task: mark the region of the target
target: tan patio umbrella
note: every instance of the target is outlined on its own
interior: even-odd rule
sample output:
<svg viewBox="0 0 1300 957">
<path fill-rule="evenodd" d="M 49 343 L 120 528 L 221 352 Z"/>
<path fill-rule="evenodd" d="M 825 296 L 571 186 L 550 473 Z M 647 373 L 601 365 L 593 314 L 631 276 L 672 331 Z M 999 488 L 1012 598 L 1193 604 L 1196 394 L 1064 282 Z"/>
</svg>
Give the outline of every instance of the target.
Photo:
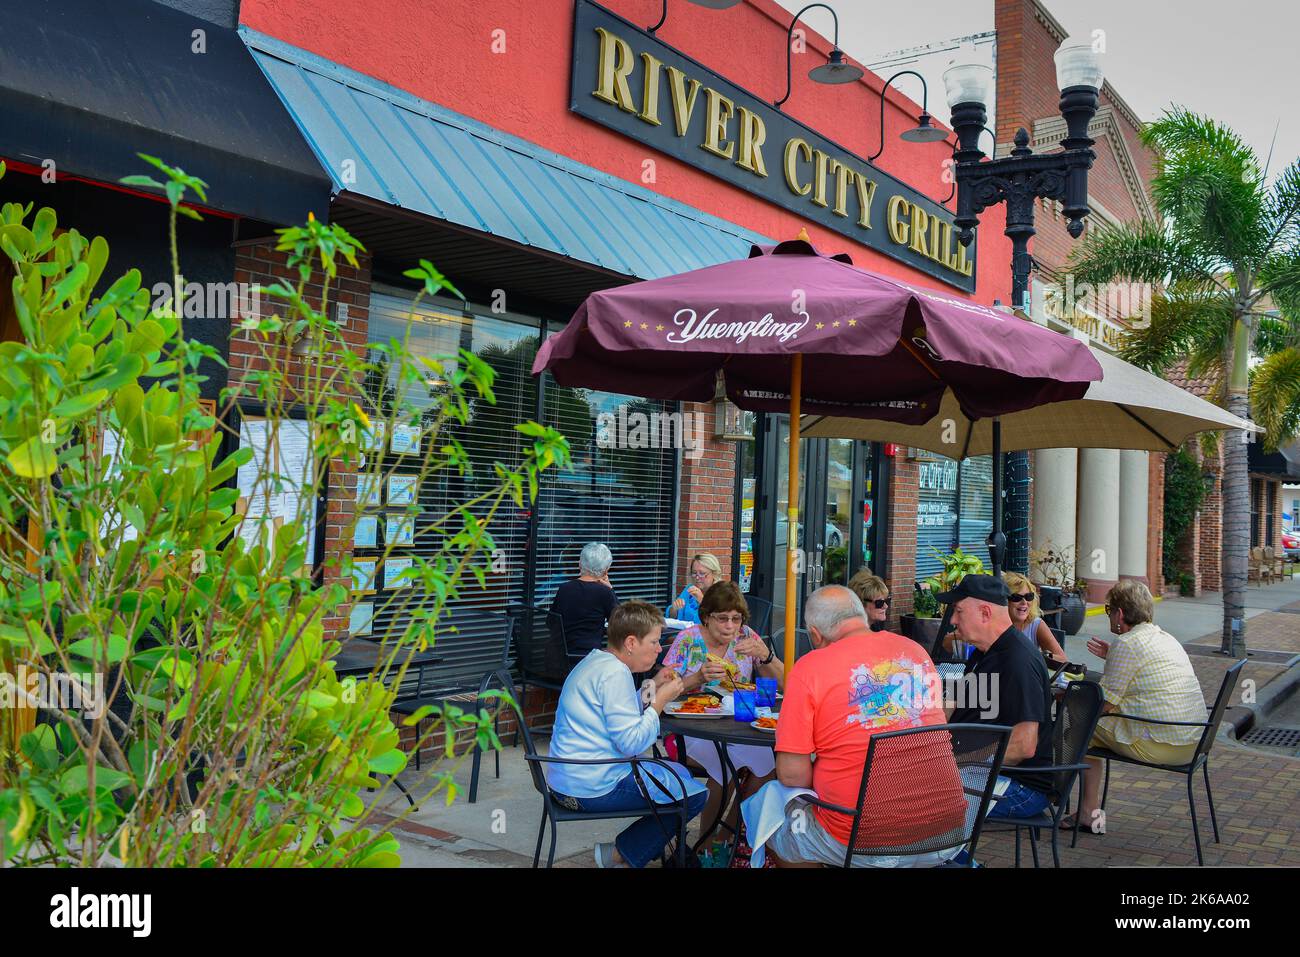
<svg viewBox="0 0 1300 957">
<path fill-rule="evenodd" d="M 1199 432 L 1227 429 L 1260 431 L 1256 425 L 1110 354 L 1088 347 L 1103 370 L 1103 379 L 1090 383 L 1083 398 L 1056 402 L 1000 416 L 1002 451 L 1060 448 L 1101 448 L 1171 452 Z M 920 448 L 956 459 L 989 454 L 994 451 L 993 418 L 970 419 L 964 415 L 950 391 L 941 400 L 939 413 L 925 423 L 913 425 L 868 418 L 804 415 L 800 433 L 807 438 L 844 438 L 888 442 Z"/>
</svg>

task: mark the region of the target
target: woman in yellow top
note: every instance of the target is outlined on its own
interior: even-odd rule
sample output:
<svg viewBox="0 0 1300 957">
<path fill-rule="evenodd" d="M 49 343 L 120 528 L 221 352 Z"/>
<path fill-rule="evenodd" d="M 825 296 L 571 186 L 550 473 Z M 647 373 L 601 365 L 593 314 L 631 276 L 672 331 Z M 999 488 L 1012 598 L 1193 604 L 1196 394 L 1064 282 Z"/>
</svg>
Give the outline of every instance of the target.
<svg viewBox="0 0 1300 957">
<path fill-rule="evenodd" d="M 1180 765 L 1191 761 L 1204 730 L 1191 725 L 1207 721 L 1206 703 L 1186 650 L 1176 638 L 1153 624 L 1154 602 L 1145 584 L 1123 579 L 1108 591 L 1105 608 L 1115 640 L 1091 638 L 1087 649 L 1105 661 L 1101 685 L 1104 698 L 1102 715 L 1090 745 L 1153 764 Z M 1104 833 L 1105 820 L 1100 811 L 1099 795 L 1103 773 L 1103 759 L 1089 757 L 1078 819 L 1081 832 Z M 1062 820 L 1062 828 L 1075 828 L 1076 820 L 1072 814 Z M 1149 721 L 1132 721 L 1112 714 L 1129 715 Z M 1190 723 L 1186 725 L 1157 724 L 1152 721 Z"/>
</svg>

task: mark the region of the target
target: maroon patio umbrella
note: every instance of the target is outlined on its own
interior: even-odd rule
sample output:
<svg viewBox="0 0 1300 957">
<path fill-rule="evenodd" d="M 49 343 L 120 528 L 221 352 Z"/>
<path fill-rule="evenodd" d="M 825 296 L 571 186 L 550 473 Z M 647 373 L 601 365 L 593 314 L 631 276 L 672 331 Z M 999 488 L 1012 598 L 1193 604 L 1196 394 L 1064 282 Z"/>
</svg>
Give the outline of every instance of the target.
<svg viewBox="0 0 1300 957">
<path fill-rule="evenodd" d="M 592 388 L 659 399 L 706 402 L 714 398 L 718 373 L 723 373 L 729 399 L 744 410 L 791 413 L 789 527 L 797 529 L 799 414 L 871 417 L 917 426 L 933 418 L 947 392 L 969 419 L 995 417 L 1048 403 L 1082 398 L 1090 382 L 1101 378 L 1101 368 L 1082 342 L 949 294 L 854 268 L 848 255 L 824 256 L 802 237 L 771 247 L 753 247 L 749 258 L 592 293 L 563 330 L 549 337 L 535 358 L 533 374 L 549 369 L 561 386 Z M 792 661 L 795 632 L 794 534 L 787 547 L 785 660 Z"/>
</svg>

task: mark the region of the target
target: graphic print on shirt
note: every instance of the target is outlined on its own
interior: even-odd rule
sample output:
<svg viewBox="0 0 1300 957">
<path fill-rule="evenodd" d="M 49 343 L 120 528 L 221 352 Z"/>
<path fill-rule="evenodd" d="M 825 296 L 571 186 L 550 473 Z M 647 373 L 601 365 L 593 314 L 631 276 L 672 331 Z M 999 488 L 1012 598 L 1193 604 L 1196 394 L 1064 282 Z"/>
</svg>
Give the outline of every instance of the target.
<svg viewBox="0 0 1300 957">
<path fill-rule="evenodd" d="M 849 724 L 858 723 L 869 730 L 888 726 L 909 727 L 920 724 L 925 702 L 923 683 L 923 668 L 908 658 L 882 660 L 871 666 L 864 664 L 854 667 L 850 674 L 849 686 L 850 712 L 846 719 Z"/>
</svg>

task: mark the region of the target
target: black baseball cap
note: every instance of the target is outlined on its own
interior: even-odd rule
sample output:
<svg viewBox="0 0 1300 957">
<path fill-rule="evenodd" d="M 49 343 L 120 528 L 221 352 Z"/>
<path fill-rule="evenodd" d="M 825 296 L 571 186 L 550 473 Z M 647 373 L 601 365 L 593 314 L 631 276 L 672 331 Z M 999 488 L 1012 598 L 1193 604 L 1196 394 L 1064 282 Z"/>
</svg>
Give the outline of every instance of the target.
<svg viewBox="0 0 1300 957">
<path fill-rule="evenodd" d="M 1008 604 L 1009 590 L 1000 576 L 980 574 L 968 574 L 952 590 L 937 594 L 937 600 L 941 603 L 951 605 L 965 598 L 972 598 L 1003 606 Z"/>
</svg>

